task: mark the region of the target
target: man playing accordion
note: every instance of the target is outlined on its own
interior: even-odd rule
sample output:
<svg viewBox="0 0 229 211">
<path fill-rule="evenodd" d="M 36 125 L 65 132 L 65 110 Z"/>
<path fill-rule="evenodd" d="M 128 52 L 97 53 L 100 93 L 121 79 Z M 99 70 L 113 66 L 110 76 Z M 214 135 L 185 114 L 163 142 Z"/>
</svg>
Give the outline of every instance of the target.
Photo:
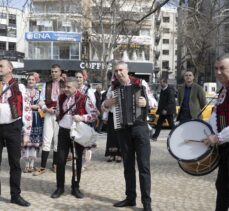
<svg viewBox="0 0 229 211">
<path fill-rule="evenodd" d="M 150 157 L 151 152 L 149 135 L 149 131 L 146 119 L 146 114 L 141 117 L 136 119 L 132 124 L 122 125 L 117 131 L 117 133 L 120 144 L 123 159 L 124 169 L 124 174 L 126 185 L 126 199 L 122 201 L 115 203 L 114 206 L 117 207 L 136 206 L 136 184 L 135 161 L 135 156 L 136 154 L 139 173 L 140 185 L 141 193 L 141 197 L 143 205 L 145 211 L 151 211 L 151 198 L 150 194 L 151 190 Z M 123 86 L 126 87 L 126 86 L 141 87 L 145 90 L 143 95 L 138 96 L 133 104 L 136 104 L 136 107 L 140 108 L 144 111 L 142 112 L 147 114 L 149 107 L 156 107 L 157 103 L 150 91 L 150 90 L 146 82 L 144 81 L 128 75 L 128 67 L 126 63 L 121 61 L 115 65 L 114 74 L 114 80 L 112 81 L 112 85 L 109 89 L 107 93 L 107 98 L 102 105 L 104 110 L 109 109 L 117 105 L 117 100 L 115 97 L 111 97 L 113 92 Z M 121 116 L 128 115 L 126 116 L 132 115 L 132 111 L 122 111 Z M 130 112 L 126 115 L 125 112 Z M 124 99 L 125 102 L 129 100 Z"/>
</svg>

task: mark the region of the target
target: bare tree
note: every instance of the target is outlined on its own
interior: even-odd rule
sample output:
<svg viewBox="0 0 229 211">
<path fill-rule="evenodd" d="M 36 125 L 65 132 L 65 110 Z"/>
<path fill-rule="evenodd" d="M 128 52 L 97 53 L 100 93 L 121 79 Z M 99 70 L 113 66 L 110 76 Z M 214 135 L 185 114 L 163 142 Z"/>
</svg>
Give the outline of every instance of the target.
<svg viewBox="0 0 229 211">
<path fill-rule="evenodd" d="M 179 45 L 182 49 L 182 54 L 178 63 L 179 66 L 178 69 L 184 69 L 184 66 L 192 68 L 196 77 L 194 78 L 198 79 L 198 77 L 201 73 L 205 73 L 206 66 L 209 61 L 209 55 L 214 53 L 218 43 L 217 42 L 218 31 L 223 23 L 229 18 L 228 16 L 220 16 L 221 12 L 222 12 L 224 7 L 220 4 L 220 0 L 201 0 L 189 1 L 189 5 L 182 4 L 183 0 L 180 3 L 179 12 L 178 37 Z"/>
<path fill-rule="evenodd" d="M 109 63 L 120 57 L 120 52 L 123 43 L 128 47 L 132 44 L 134 35 L 138 35 L 140 30 L 141 29 L 148 26 L 150 28 L 153 20 L 148 18 L 163 6 L 169 2 L 175 2 L 170 0 L 158 1 L 155 0 L 151 1 L 121 0 L 109 0 L 105 1 L 101 0 L 92 0 L 92 3 L 94 6 L 92 10 L 91 21 L 92 25 L 90 29 L 88 29 L 90 39 L 91 46 L 93 50 L 98 56 L 99 61 L 103 64 L 101 70 L 100 80 L 102 81 L 103 86 L 107 86 L 107 74 L 109 70 Z"/>
</svg>

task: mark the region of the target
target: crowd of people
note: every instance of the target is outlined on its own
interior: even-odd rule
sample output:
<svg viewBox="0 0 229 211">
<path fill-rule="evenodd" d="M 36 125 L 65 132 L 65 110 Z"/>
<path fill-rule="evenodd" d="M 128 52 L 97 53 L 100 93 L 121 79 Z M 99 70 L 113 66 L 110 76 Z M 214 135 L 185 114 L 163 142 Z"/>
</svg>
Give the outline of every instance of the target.
<svg viewBox="0 0 229 211">
<path fill-rule="evenodd" d="M 84 147 L 70 139 L 70 129 L 73 123 L 83 122 L 89 125 L 100 134 L 104 125 L 106 125 L 107 131 L 107 141 L 105 154 L 108 162 L 119 162 L 123 161 L 126 199 L 113 204 L 116 207 L 136 206 L 136 180 L 135 159 L 138 165 L 141 196 L 144 211 L 151 211 L 151 181 L 150 158 L 151 153 L 150 138 L 156 141 L 160 133 L 163 121 L 167 119 L 171 128 L 175 128 L 174 117 L 176 110 L 176 94 L 174 89 L 170 87 L 166 78 L 160 78 L 161 89 L 159 103 L 155 99 L 146 81 L 129 75 L 126 62 L 120 61 L 115 64 L 110 86 L 106 92 L 101 93 L 102 88 L 99 84 L 94 92 L 90 87 L 87 81 L 87 71 L 76 71 L 74 77 L 69 77 L 62 73 L 61 67 L 57 64 L 51 66 L 51 80 L 44 83 L 40 92 L 35 85 L 40 81 L 38 72 L 28 74 L 25 86 L 19 83 L 13 76 L 13 67 L 10 61 L 6 59 L 0 59 L 0 163 L 1 161 L 3 147 L 7 147 L 10 170 L 10 185 L 11 203 L 26 207 L 31 205 L 21 195 L 20 183 L 21 173 L 20 159 L 23 159 L 25 164 L 24 173 L 31 173 L 36 176 L 46 173 L 49 153 L 53 147 L 53 158 L 52 169 L 56 174 L 56 189 L 51 195 L 52 199 L 58 198 L 65 192 L 65 166 L 68 159 L 72 157 L 73 163 L 71 194 L 77 198 L 83 198 L 84 194 L 80 191 L 80 184 L 82 169 L 86 168 L 92 157 L 92 146 Z M 229 55 L 225 54 L 217 59 L 215 65 L 215 76 L 222 85 L 214 110 L 208 123 L 212 128 L 215 134 L 206 136 L 204 143 L 208 146 L 219 145 L 220 158 L 218 175 L 216 183 L 217 192 L 216 211 L 226 211 L 229 206 L 229 187 L 228 183 L 229 179 L 229 156 L 228 152 L 229 132 L 229 114 L 228 110 L 229 96 L 228 92 L 229 74 Z M 193 119 L 200 119 L 206 104 L 205 94 L 201 86 L 194 82 L 194 73 L 188 69 L 184 74 L 184 84 L 178 88 L 177 97 L 180 108 L 177 118 L 180 125 Z M 122 89 L 122 87 L 131 87 L 139 93 L 135 103 L 141 114 L 130 123 L 124 123 L 117 131 L 115 123 L 117 100 L 114 96 L 114 90 Z M 150 108 L 157 108 L 159 119 L 154 133 L 151 138 L 147 121 L 147 115 Z M 39 167 L 34 166 L 40 150 L 41 150 L 41 162 Z M 74 161 L 76 157 L 76 167 Z"/>
</svg>

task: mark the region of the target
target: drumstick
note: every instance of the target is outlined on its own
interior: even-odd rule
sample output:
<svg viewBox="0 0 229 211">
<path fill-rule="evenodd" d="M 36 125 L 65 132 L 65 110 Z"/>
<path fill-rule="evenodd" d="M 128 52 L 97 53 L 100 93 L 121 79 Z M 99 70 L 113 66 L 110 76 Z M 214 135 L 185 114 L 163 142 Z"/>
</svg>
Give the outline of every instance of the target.
<svg viewBox="0 0 229 211">
<path fill-rule="evenodd" d="M 204 139 L 200 140 L 195 140 L 189 139 L 185 139 L 184 141 L 185 143 L 190 142 L 198 142 L 203 143 L 204 141 Z"/>
</svg>

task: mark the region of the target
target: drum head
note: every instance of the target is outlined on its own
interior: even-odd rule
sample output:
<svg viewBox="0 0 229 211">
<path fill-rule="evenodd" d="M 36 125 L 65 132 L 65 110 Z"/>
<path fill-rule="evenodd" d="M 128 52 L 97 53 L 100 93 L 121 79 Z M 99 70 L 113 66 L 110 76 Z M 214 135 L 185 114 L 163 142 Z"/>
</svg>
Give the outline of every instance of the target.
<svg viewBox="0 0 229 211">
<path fill-rule="evenodd" d="M 211 150 L 211 149 L 204 144 L 204 143 L 200 141 L 208 136 L 207 135 L 213 134 L 213 131 L 210 126 L 205 122 L 201 120 L 192 120 L 183 123 L 174 128 L 170 133 L 167 141 L 167 145 L 168 149 L 172 156 L 173 156 L 180 161 L 192 162 L 202 158 L 206 154 Z"/>
</svg>

